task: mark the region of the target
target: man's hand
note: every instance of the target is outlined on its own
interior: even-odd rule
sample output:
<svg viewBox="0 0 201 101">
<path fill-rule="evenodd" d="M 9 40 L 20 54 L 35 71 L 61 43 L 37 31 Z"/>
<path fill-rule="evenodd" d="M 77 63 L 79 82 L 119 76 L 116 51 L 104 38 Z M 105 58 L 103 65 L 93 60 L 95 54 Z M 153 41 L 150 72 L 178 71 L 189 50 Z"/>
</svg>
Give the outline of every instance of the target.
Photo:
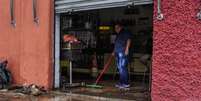
<svg viewBox="0 0 201 101">
<path fill-rule="evenodd" d="M 129 53 L 129 50 L 127 48 L 125 51 L 125 52 L 126 57 Z"/>
<path fill-rule="evenodd" d="M 126 57 L 129 53 L 129 49 L 131 44 L 131 40 L 129 38 L 127 41 L 125 52 Z"/>
<path fill-rule="evenodd" d="M 111 55 L 114 56 L 115 54 L 113 51 Z"/>
</svg>

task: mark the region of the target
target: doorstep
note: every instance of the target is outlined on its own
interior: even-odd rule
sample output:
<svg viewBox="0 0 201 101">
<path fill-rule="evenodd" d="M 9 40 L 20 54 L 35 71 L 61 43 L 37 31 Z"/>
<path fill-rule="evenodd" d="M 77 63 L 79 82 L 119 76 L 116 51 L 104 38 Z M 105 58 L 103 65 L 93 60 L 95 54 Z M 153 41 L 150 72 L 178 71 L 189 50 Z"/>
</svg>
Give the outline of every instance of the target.
<svg viewBox="0 0 201 101">
<path fill-rule="evenodd" d="M 53 92 L 53 93 L 58 94 L 63 94 L 67 96 L 70 96 L 74 98 L 79 98 L 84 100 L 85 101 L 138 101 L 136 100 L 131 100 L 116 98 L 112 98 L 106 97 L 94 96 L 82 94 L 68 93 L 57 92 Z"/>
<path fill-rule="evenodd" d="M 99 83 L 99 85 L 105 86 L 101 89 L 96 88 L 82 87 L 75 87 L 71 88 L 65 87 L 65 84 L 60 90 L 60 92 L 63 93 L 77 97 L 84 97 L 92 99 L 96 101 L 96 100 L 105 101 L 148 101 L 150 97 L 149 98 L 150 94 L 148 90 L 148 84 L 142 85 L 142 83 L 140 82 L 131 83 L 131 86 L 129 90 L 121 90 L 115 87 L 114 86 L 114 85 L 116 81 L 106 80 Z M 88 84 L 94 84 L 89 82 L 91 81 L 86 81 L 85 79 L 87 85 Z M 78 80 L 77 82 L 79 82 Z"/>
</svg>

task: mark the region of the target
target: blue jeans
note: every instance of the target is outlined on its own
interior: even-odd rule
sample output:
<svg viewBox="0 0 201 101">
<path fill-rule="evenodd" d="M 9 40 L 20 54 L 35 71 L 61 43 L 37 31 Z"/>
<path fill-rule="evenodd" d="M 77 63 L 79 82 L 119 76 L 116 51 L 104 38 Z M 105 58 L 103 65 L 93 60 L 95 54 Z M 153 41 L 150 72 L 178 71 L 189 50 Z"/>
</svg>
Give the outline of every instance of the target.
<svg viewBox="0 0 201 101">
<path fill-rule="evenodd" d="M 126 53 L 120 52 L 116 53 L 115 54 L 117 66 L 119 72 L 120 78 L 120 82 L 119 83 L 123 84 L 127 84 L 125 85 L 129 84 L 128 79 L 128 71 L 127 67 L 128 63 L 128 59 L 126 55 L 124 54 Z"/>
</svg>

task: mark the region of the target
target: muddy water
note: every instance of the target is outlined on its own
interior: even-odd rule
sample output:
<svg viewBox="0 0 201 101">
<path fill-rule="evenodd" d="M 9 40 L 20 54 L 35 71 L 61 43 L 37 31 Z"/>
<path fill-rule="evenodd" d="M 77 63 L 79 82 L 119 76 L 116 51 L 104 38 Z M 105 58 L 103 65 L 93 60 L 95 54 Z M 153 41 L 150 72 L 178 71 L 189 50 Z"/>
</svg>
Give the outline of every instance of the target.
<svg viewBox="0 0 201 101">
<path fill-rule="evenodd" d="M 132 101 L 149 101 L 149 94 L 147 91 L 147 87 L 142 86 L 141 83 L 142 82 L 138 83 L 137 82 L 130 87 L 130 90 L 123 91 L 118 89 L 114 87 L 114 83 L 112 82 L 103 82 L 99 84 L 102 85 L 104 84 L 104 88 L 102 89 L 88 88 L 84 87 L 72 88 L 68 88 L 60 89 L 53 91 L 48 92 L 47 94 L 43 94 L 38 97 L 33 96 L 29 95 L 26 95 L 18 93 L 14 93 L 13 91 L 3 92 L 0 91 L 0 101 L 124 101 L 121 99 Z"/>
<path fill-rule="evenodd" d="M 73 98 L 70 96 L 42 96 L 38 97 L 30 96 L 23 96 L 9 95 L 10 94 L 7 95 L 3 94 L 5 95 L 0 95 L 0 101 L 86 101 L 84 99 L 74 98 Z"/>
</svg>

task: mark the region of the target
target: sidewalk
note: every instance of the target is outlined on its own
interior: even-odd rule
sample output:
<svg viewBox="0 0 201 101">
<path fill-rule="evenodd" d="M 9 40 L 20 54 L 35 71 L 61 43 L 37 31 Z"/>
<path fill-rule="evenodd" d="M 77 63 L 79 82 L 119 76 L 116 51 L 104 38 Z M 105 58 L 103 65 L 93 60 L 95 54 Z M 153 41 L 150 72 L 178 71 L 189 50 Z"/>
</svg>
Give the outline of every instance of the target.
<svg viewBox="0 0 201 101">
<path fill-rule="evenodd" d="M 132 85 L 132 86 L 129 91 L 122 91 L 112 86 L 113 83 L 111 82 L 105 82 L 103 83 L 108 85 L 103 88 L 104 89 L 98 89 L 82 87 L 74 88 L 67 88 L 64 90 L 59 89 L 42 94 L 38 96 L 28 95 L 30 94 L 17 93 L 11 90 L 7 91 L 8 90 L 0 90 L 0 101 L 149 101 L 148 99 L 149 95 L 146 88 L 142 86 L 139 84 Z"/>
</svg>

